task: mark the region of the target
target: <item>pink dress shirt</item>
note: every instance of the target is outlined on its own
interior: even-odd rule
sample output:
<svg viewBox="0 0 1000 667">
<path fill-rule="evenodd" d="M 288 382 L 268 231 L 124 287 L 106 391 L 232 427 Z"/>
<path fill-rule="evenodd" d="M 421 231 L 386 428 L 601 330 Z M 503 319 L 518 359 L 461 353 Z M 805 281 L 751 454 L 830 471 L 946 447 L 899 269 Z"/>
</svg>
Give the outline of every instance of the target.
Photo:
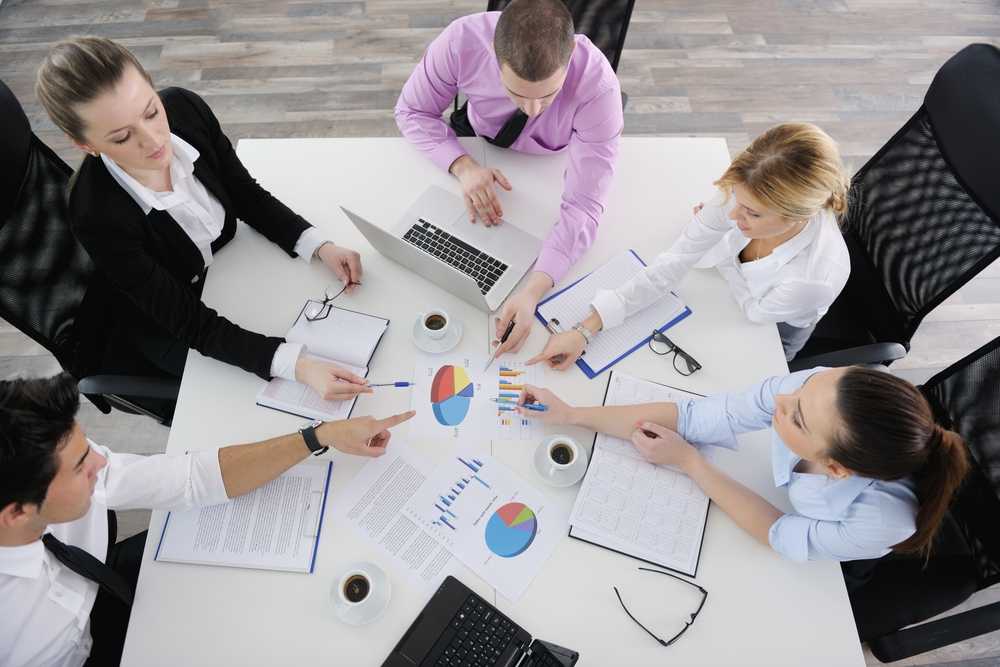
<svg viewBox="0 0 1000 667">
<path fill-rule="evenodd" d="M 540 155 L 569 149 L 569 165 L 565 173 L 560 218 L 545 241 L 534 268 L 547 274 L 557 283 L 594 240 L 613 175 L 623 121 L 620 84 L 604 54 L 585 36 L 577 34 L 565 82 L 550 107 L 538 116 L 530 119 L 511 149 Z M 434 40 L 404 86 L 394 111 L 400 132 L 444 171 L 465 152 L 442 114 L 460 90 L 468 96 L 468 117 L 477 134 L 494 137 L 517 108 L 505 92 L 492 42 L 500 12 L 472 14 L 455 20 Z"/>
</svg>

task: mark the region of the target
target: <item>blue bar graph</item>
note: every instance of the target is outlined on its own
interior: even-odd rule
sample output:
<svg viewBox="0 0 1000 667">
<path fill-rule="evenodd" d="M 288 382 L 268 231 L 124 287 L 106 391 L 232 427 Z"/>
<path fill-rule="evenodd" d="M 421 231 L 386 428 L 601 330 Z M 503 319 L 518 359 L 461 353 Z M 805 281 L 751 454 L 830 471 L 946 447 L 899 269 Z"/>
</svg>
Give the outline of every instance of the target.
<svg viewBox="0 0 1000 667">
<path fill-rule="evenodd" d="M 477 475 L 473 475 L 473 478 L 480 482 L 483 486 L 487 488 L 491 488 L 489 484 L 488 484 L 482 479 Z"/>
</svg>

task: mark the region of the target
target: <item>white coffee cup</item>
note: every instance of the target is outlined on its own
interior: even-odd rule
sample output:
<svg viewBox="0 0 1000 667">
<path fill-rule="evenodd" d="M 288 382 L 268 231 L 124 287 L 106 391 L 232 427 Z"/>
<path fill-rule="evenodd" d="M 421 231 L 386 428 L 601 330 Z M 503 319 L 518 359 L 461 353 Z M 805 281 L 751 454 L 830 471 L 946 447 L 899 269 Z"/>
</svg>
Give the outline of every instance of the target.
<svg viewBox="0 0 1000 667">
<path fill-rule="evenodd" d="M 535 450 L 534 462 L 536 470 L 543 480 L 552 485 L 561 487 L 570 486 L 580 481 L 586 472 L 588 459 L 586 450 L 579 445 L 570 437 L 566 435 L 556 435 L 541 443 Z"/>
<path fill-rule="evenodd" d="M 445 337 L 450 327 L 450 319 L 446 311 L 439 309 L 434 309 L 421 314 L 419 320 L 421 333 L 430 339 L 439 340 Z"/>
<path fill-rule="evenodd" d="M 337 616 L 342 621 L 351 625 L 361 625 L 369 623 L 379 618 L 386 608 L 390 597 L 390 583 L 387 575 L 377 564 L 369 562 L 352 563 L 336 581 L 331 592 Z"/>
</svg>

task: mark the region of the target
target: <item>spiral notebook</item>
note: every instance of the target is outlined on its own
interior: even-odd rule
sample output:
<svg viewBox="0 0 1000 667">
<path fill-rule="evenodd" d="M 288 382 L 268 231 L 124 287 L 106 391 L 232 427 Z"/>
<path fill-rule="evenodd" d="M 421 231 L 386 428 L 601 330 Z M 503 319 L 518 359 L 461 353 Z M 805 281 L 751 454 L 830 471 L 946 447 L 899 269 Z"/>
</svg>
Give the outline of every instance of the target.
<svg viewBox="0 0 1000 667">
<path fill-rule="evenodd" d="M 669 293 L 641 311 L 629 317 L 622 325 L 600 332 L 587 347 L 585 354 L 575 363 L 591 380 L 651 340 L 653 330 L 666 331 L 693 312 L 673 293 Z M 613 258 L 599 268 L 541 302 L 536 310 L 536 316 L 544 325 L 554 318 L 565 331 L 591 314 L 591 304 L 598 290 L 618 288 L 644 269 L 646 265 L 634 250 L 628 250 Z"/>
<path fill-rule="evenodd" d="M 362 377 L 367 377 L 370 361 L 389 324 L 388 319 L 342 308 L 331 307 L 328 317 L 310 322 L 305 316 L 305 312 L 319 312 L 323 306 L 322 302 L 310 300 L 305 305 L 285 338 L 287 342 L 303 344 L 308 355 L 318 359 L 336 364 Z M 328 421 L 349 418 L 358 397 L 342 400 L 326 400 L 307 384 L 274 377 L 259 391 L 256 401 L 258 405 L 307 418 Z"/>
</svg>

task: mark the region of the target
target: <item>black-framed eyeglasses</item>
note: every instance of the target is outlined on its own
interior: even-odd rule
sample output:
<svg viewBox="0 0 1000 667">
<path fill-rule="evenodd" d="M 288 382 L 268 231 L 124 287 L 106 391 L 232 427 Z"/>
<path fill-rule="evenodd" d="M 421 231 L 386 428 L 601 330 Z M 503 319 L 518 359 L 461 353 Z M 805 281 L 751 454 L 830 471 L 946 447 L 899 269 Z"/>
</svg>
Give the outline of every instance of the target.
<svg viewBox="0 0 1000 667">
<path fill-rule="evenodd" d="M 665 647 L 669 646 L 678 641 L 683 634 L 693 625 L 698 615 L 702 609 L 707 599 L 708 593 L 706 589 L 691 581 L 664 571 L 639 566 L 638 570 L 667 575 L 699 590 L 701 594 L 701 600 L 697 608 L 690 616 L 690 620 L 686 621 L 684 626 L 681 630 L 668 640 L 664 640 L 652 632 L 636 618 L 628 609 L 625 604 L 617 587 L 613 587 L 615 592 L 622 607 L 626 614 L 642 629 L 660 644 Z"/>
<path fill-rule="evenodd" d="M 310 301 L 306 308 L 304 315 L 307 321 L 312 322 L 322 320 L 328 317 L 332 308 L 332 302 L 344 292 L 352 283 L 347 283 L 341 286 L 337 284 L 332 284 L 325 289 L 323 301 Z"/>
<path fill-rule="evenodd" d="M 682 375 L 687 376 L 691 375 L 702 368 L 701 364 L 681 348 L 674 343 L 662 331 L 654 330 L 648 344 L 650 349 L 655 353 L 662 356 L 673 352 L 673 365 L 676 371 Z M 683 366 L 678 364 L 678 360 L 682 362 Z"/>
</svg>

